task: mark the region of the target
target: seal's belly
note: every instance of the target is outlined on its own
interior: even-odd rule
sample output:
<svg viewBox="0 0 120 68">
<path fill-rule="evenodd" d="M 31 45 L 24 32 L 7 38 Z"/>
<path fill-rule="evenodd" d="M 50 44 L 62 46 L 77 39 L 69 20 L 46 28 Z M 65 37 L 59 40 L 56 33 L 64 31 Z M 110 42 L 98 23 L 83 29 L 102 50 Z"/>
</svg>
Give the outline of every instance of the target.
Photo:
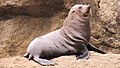
<svg viewBox="0 0 120 68">
<path fill-rule="evenodd" d="M 62 36 L 59 32 L 59 30 L 57 30 L 52 33 L 47 34 L 41 38 L 44 39 L 45 41 L 45 39 L 51 43 L 48 45 L 44 45 L 48 47 L 43 49 L 40 57 L 47 59 L 52 59 L 50 58 L 58 57 L 62 55 L 71 55 L 76 53 L 76 49 L 65 42 L 68 42 L 67 39 Z"/>
<path fill-rule="evenodd" d="M 45 59 L 50 59 L 61 56 L 66 55 L 71 55 L 75 54 L 75 50 L 72 46 L 71 48 L 69 47 L 70 48 L 60 45 L 53 45 L 51 46 L 50 44 L 49 48 L 45 49 L 42 50 L 40 57 L 44 58 Z"/>
</svg>

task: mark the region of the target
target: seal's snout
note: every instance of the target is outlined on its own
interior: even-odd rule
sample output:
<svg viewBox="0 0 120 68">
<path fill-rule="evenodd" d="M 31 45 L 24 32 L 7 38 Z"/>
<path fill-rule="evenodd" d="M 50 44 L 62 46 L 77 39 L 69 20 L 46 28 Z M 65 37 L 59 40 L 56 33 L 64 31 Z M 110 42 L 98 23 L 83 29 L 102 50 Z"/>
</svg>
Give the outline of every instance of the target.
<svg viewBox="0 0 120 68">
<path fill-rule="evenodd" d="M 87 7 L 87 11 L 89 14 L 90 9 L 90 5 L 88 5 Z"/>
<path fill-rule="evenodd" d="M 87 13 L 91 12 L 90 11 L 90 5 L 88 5 L 87 8 Z"/>
<path fill-rule="evenodd" d="M 90 5 L 87 5 L 87 8 L 90 9 Z"/>
<path fill-rule="evenodd" d="M 89 15 L 90 9 L 90 5 L 86 5 L 86 10 L 83 16 L 86 17 L 90 16 Z"/>
</svg>

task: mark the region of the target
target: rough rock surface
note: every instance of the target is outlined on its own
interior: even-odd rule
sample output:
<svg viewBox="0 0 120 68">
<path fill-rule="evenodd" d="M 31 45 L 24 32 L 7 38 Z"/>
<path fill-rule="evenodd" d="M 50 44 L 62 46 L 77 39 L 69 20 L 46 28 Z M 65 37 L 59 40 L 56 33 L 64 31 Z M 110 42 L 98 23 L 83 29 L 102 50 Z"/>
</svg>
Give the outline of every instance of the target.
<svg viewBox="0 0 120 68">
<path fill-rule="evenodd" d="M 53 15 L 56 11 L 62 9 L 63 7 L 64 1 L 62 0 L 1 0 L 0 3 L 0 13 L 1 17 L 3 15 L 25 15 L 37 17 L 42 16 L 49 16 Z"/>
<path fill-rule="evenodd" d="M 75 56 L 64 56 L 57 58 L 51 60 L 54 61 L 58 63 L 58 65 L 52 66 L 42 66 L 37 63 L 35 63 L 35 62 L 31 60 L 29 62 L 26 58 L 19 56 L 12 57 L 10 58 L 6 58 L 0 59 L 0 68 L 120 68 L 120 54 L 106 54 L 102 55 L 104 54 L 99 54 L 94 52 L 90 52 L 91 54 L 90 58 L 87 60 L 79 59 L 81 60 L 76 60 Z"/>
<path fill-rule="evenodd" d="M 101 29 L 100 34 L 101 38 L 99 40 L 101 44 L 102 45 L 107 47 L 101 47 L 105 50 L 106 50 L 110 51 L 114 53 L 120 53 L 120 7 L 119 9 L 120 5 L 120 0 L 101 0 L 99 4 L 100 5 L 99 12 L 99 16 L 101 23 Z"/>
<path fill-rule="evenodd" d="M 64 11 L 63 13 L 61 12 L 57 14 L 53 17 L 49 18 L 35 18 L 27 16 L 4 16 L 0 22 L 0 35 L 1 33 L 0 39 L 1 37 L 0 42 L 0 57 L 7 57 L 12 56 L 19 55 L 24 53 L 28 45 L 34 38 L 44 34 L 46 33 L 54 30 L 60 28 L 60 26 L 64 19 L 61 19 L 65 17 L 61 17 L 64 15 Z"/>
</svg>

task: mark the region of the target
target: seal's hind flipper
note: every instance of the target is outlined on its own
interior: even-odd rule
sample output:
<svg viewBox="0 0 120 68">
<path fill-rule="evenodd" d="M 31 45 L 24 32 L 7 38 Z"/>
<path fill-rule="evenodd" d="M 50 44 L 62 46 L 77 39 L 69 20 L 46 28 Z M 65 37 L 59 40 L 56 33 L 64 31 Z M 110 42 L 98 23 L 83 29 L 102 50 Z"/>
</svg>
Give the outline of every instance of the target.
<svg viewBox="0 0 120 68">
<path fill-rule="evenodd" d="M 34 56 L 33 60 L 34 58 L 34 62 L 35 61 L 40 64 L 44 66 L 53 66 L 57 64 L 57 63 L 50 61 L 46 59 L 39 58 L 39 56 Z"/>
<path fill-rule="evenodd" d="M 28 52 L 24 54 L 23 57 L 29 58 L 27 57 L 29 57 L 29 53 Z"/>
<path fill-rule="evenodd" d="M 86 46 L 83 45 L 84 49 L 83 47 L 83 50 L 77 51 L 79 52 L 75 55 L 78 61 L 79 58 L 80 59 L 88 59 L 90 55 L 89 56 L 89 52 Z"/>
<path fill-rule="evenodd" d="M 29 53 L 27 53 L 29 52 L 25 53 L 23 57 L 25 57 L 29 60 L 31 60 L 33 56 Z"/>
<path fill-rule="evenodd" d="M 87 49 L 90 51 L 94 51 L 102 54 L 105 54 L 105 52 L 101 50 L 100 50 L 91 44 L 90 43 L 87 45 Z"/>
</svg>

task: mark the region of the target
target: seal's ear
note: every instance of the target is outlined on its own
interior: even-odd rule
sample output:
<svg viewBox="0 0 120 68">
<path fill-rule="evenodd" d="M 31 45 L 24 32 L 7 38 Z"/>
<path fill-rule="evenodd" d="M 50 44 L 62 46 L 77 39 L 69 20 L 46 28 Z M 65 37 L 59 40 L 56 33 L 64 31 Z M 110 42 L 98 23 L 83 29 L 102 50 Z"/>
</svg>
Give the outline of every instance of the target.
<svg viewBox="0 0 120 68">
<path fill-rule="evenodd" d="M 76 4 L 71 4 L 71 8 L 72 7 Z"/>
</svg>

